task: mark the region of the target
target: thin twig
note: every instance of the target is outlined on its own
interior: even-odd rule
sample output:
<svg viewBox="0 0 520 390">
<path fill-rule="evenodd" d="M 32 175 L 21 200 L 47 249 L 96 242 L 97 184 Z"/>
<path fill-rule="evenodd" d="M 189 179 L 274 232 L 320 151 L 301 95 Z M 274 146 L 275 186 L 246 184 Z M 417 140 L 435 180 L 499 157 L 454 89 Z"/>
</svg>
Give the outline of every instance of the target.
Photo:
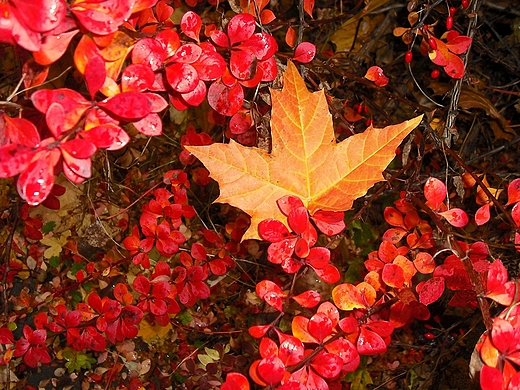
<svg viewBox="0 0 520 390">
<path fill-rule="evenodd" d="M 452 136 L 456 134 L 454 127 L 457 115 L 458 115 L 458 105 L 462 87 L 463 78 L 461 78 L 456 81 L 452 91 L 449 109 L 444 129 L 443 130 L 442 137 L 446 146 L 450 148 L 451 144 Z M 482 2 L 482 0 L 474 0 L 471 5 L 471 9 L 468 12 L 474 16 L 470 20 L 467 31 L 467 36 L 473 39 L 477 25 L 477 13 Z M 464 69 L 466 69 L 470 51 L 471 51 L 471 43 L 469 48 L 462 56 L 462 60 L 464 64 Z"/>
</svg>

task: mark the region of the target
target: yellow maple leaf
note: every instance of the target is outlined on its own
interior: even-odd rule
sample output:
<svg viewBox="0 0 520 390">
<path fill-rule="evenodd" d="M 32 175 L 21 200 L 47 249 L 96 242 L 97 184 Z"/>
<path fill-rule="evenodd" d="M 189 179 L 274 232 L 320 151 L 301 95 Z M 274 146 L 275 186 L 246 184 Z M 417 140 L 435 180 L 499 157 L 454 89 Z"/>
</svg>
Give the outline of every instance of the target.
<svg viewBox="0 0 520 390">
<path fill-rule="evenodd" d="M 291 195 L 299 197 L 312 215 L 317 211 L 344 211 L 350 209 L 354 200 L 363 195 L 375 183 L 383 180 L 382 172 L 394 157 L 396 148 L 409 133 L 420 123 L 422 116 L 377 130 L 371 126 L 363 133 L 355 135 L 339 143 L 335 139 L 332 120 L 324 91 L 309 92 L 295 66 L 289 62 L 284 78 L 284 85 L 281 91 L 271 90 L 272 102 L 271 130 L 272 140 L 272 153 L 256 148 L 243 146 L 232 140 L 227 144 L 214 144 L 207 146 L 186 146 L 187 150 L 196 156 L 208 169 L 212 178 L 219 182 L 220 194 L 216 201 L 238 207 L 251 216 L 251 224 L 242 239 L 259 239 L 258 224 L 265 219 L 274 218 L 285 222 L 285 218 L 278 208 L 276 202 L 281 197 Z"/>
</svg>

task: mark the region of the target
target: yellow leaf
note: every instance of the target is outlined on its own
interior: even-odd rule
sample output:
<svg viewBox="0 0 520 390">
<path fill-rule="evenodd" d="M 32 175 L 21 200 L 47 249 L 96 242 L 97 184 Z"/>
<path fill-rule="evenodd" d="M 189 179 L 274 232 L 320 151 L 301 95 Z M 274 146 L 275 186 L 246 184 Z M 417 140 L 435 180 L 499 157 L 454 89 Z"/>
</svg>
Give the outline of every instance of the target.
<svg viewBox="0 0 520 390">
<path fill-rule="evenodd" d="M 142 320 L 139 325 L 139 329 L 138 336 L 142 338 L 146 342 L 150 342 L 157 338 L 163 338 L 172 328 L 171 322 L 164 326 L 156 324 L 153 327 L 147 320 Z"/>
<path fill-rule="evenodd" d="M 64 247 L 68 240 L 68 238 L 71 234 L 71 230 L 67 230 L 61 234 L 59 239 L 55 236 L 42 238 L 40 241 L 43 245 L 50 246 L 44 251 L 44 256 L 47 260 L 54 256 L 59 257 L 63 247 Z"/>
<path fill-rule="evenodd" d="M 363 195 L 376 182 L 383 180 L 382 172 L 395 156 L 395 150 L 401 142 L 421 121 L 421 117 L 381 129 L 376 129 L 371 126 L 363 133 L 351 137 L 340 143 L 336 143 L 332 121 L 324 91 L 309 92 L 295 66 L 290 62 L 284 77 L 284 86 L 282 91 L 271 90 L 272 102 L 272 118 L 271 123 L 272 149 L 271 154 L 259 148 L 244 147 L 231 139 L 229 144 L 215 144 L 207 146 L 186 146 L 187 150 L 200 159 L 220 186 L 220 195 L 216 201 L 238 207 L 251 216 L 251 225 L 242 239 L 258 239 L 258 223 L 271 217 L 285 222 L 283 214 L 278 209 L 276 201 L 285 195 L 292 195 L 300 198 L 311 214 L 319 210 L 330 211 L 344 211 L 350 209 L 354 200 Z"/>
</svg>

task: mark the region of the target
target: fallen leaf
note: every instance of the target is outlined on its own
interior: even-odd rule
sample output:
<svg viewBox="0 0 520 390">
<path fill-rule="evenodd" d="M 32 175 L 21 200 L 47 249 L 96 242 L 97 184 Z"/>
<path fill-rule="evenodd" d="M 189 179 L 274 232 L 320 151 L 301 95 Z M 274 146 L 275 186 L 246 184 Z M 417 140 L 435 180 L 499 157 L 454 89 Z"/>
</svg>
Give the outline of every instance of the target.
<svg viewBox="0 0 520 390">
<path fill-rule="evenodd" d="M 232 140 L 227 144 L 214 144 L 207 146 L 186 146 L 187 150 L 201 160 L 220 187 L 220 195 L 215 201 L 238 207 L 251 216 L 251 224 L 242 239 L 259 239 L 258 224 L 265 219 L 272 218 L 285 221 L 285 216 L 279 211 L 276 201 L 286 195 L 292 195 L 301 199 L 312 216 L 317 211 L 344 211 L 350 209 L 354 200 L 363 195 L 376 182 L 383 180 L 382 172 L 394 157 L 397 146 L 421 121 L 422 116 L 379 130 L 371 126 L 363 133 L 355 135 L 340 143 L 336 143 L 332 121 L 324 91 L 309 92 L 295 65 L 289 62 L 284 78 L 284 86 L 282 91 L 271 90 L 272 102 L 272 117 L 271 121 L 272 143 L 271 154 L 259 148 L 243 146 Z"/>
</svg>

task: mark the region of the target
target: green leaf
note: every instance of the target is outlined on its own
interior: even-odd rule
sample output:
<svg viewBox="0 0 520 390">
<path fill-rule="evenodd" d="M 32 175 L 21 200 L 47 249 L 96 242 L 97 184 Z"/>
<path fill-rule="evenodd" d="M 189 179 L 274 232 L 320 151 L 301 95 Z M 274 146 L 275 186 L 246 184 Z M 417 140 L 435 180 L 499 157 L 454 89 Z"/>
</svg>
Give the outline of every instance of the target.
<svg viewBox="0 0 520 390">
<path fill-rule="evenodd" d="M 60 265 L 59 257 L 57 256 L 52 256 L 49 260 L 49 265 L 54 268 L 58 267 L 59 263 Z"/>
<path fill-rule="evenodd" d="M 214 361 L 218 361 L 220 358 L 220 356 L 217 350 L 209 348 L 206 347 L 205 350 L 206 354 Z"/>
<path fill-rule="evenodd" d="M 208 364 L 213 363 L 214 363 L 214 361 L 210 356 L 203 354 L 199 354 L 197 357 L 200 362 L 205 366 Z"/>
<path fill-rule="evenodd" d="M 177 318 L 179 319 L 182 325 L 188 325 L 193 319 L 189 312 L 187 312 L 186 310 L 178 314 Z"/>
<path fill-rule="evenodd" d="M 56 226 L 56 222 L 54 221 L 50 221 L 43 225 L 42 229 L 41 229 L 43 234 L 47 234 L 52 231 L 55 227 Z"/>
</svg>

